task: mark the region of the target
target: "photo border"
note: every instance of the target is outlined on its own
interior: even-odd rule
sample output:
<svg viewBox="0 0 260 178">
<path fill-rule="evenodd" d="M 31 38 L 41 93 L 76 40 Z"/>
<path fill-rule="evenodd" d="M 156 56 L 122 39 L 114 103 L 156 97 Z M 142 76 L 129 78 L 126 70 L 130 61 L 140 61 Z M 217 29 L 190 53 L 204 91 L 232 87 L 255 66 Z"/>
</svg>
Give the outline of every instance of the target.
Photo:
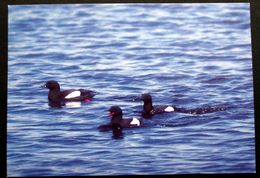
<svg viewBox="0 0 260 178">
<path fill-rule="evenodd" d="M 258 121 L 259 118 L 260 100 L 260 56 L 260 1 L 259 0 L 0 0 L 0 52 L 1 56 L 0 63 L 0 98 L 1 108 L 0 112 L 1 116 L 1 122 L 0 126 L 1 136 L 0 135 L 1 140 L 0 151 L 1 156 L 0 177 L 7 177 L 7 99 L 8 65 L 8 6 L 15 5 L 26 5 L 49 4 L 75 4 L 98 3 L 250 3 L 251 29 L 251 41 L 252 51 L 253 75 L 254 97 L 254 110 L 255 116 L 254 120 L 255 128 L 255 149 L 256 173 L 243 174 L 239 174 L 239 176 L 257 176 L 259 169 L 259 146 L 260 142 L 259 131 L 259 125 L 260 121 Z M 210 174 L 211 177 L 236 175 L 238 174 L 220 174 Z M 186 176 L 184 175 L 182 176 L 189 177 L 197 177 L 209 176 L 204 174 L 200 175 L 196 174 L 191 174 Z M 178 175 L 170 175 L 173 176 L 180 176 Z"/>
</svg>

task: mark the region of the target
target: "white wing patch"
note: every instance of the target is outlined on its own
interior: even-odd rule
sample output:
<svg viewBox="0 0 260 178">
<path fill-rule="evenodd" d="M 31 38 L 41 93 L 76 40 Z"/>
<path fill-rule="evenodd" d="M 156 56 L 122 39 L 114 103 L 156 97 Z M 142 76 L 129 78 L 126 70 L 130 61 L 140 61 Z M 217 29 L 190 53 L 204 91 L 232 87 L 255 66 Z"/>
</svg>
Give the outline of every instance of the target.
<svg viewBox="0 0 260 178">
<path fill-rule="evenodd" d="M 168 106 L 168 107 L 164 109 L 164 111 L 169 112 L 173 112 L 174 110 L 174 108 L 172 106 Z"/>
<path fill-rule="evenodd" d="M 74 91 L 69 94 L 65 97 L 66 99 L 73 98 L 80 96 L 81 92 L 77 90 L 78 91 Z"/>
<path fill-rule="evenodd" d="M 130 125 L 135 125 L 140 126 L 140 122 L 137 118 L 133 118 L 133 119 L 130 123 Z"/>
</svg>

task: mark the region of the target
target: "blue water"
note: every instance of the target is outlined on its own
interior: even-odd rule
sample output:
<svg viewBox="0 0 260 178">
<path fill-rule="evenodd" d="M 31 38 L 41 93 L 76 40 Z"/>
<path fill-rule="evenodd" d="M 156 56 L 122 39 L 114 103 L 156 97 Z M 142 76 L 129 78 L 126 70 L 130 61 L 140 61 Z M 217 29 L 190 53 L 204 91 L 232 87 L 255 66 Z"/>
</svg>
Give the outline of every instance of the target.
<svg viewBox="0 0 260 178">
<path fill-rule="evenodd" d="M 45 5 L 9 5 L 8 66 L 8 104 L 7 127 L 7 176 L 67 176 L 88 175 L 177 174 L 222 173 L 255 173 L 254 113 L 250 18 L 249 3 L 225 4 L 89 4 Z M 148 91 L 153 96 L 154 104 L 168 104 L 183 108 L 224 107 L 225 111 L 202 114 L 169 113 L 155 116 L 151 120 L 146 120 L 142 128 L 124 129 L 121 138 L 115 138 L 111 131 L 101 132 L 96 128 L 100 125 L 108 123 L 107 110 L 111 105 L 120 105 L 126 118 L 139 117 L 143 102 L 132 100 Z M 97 91 L 98 93 L 91 102 L 81 103 L 80 107 L 71 107 L 53 108 L 48 105 L 47 97 L 48 91 L 39 87 L 50 79 L 58 80 L 62 89 L 81 88 Z"/>
</svg>

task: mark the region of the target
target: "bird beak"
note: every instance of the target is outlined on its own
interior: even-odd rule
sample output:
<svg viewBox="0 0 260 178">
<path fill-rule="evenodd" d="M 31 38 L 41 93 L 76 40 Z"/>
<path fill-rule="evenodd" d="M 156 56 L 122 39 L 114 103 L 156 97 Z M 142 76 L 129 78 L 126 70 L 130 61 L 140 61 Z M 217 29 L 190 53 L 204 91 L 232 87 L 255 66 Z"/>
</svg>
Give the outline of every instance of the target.
<svg viewBox="0 0 260 178">
<path fill-rule="evenodd" d="M 114 113 L 112 112 L 111 114 L 109 111 L 108 116 L 111 117 L 112 117 Z"/>
<path fill-rule="evenodd" d="M 47 88 L 45 83 L 44 85 L 40 86 L 40 88 Z"/>
<path fill-rule="evenodd" d="M 136 97 L 131 100 L 133 101 L 142 101 L 142 98 L 140 97 Z"/>
</svg>

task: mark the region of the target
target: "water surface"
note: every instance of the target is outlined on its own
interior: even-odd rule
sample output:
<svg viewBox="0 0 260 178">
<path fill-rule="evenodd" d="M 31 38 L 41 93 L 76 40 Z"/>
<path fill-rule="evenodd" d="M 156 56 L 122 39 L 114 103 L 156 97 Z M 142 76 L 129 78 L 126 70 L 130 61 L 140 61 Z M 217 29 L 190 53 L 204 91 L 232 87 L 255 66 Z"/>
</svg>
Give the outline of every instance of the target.
<svg viewBox="0 0 260 178">
<path fill-rule="evenodd" d="M 83 4 L 51 5 L 9 5 L 8 66 L 8 105 L 7 128 L 7 176 L 61 176 L 94 175 L 169 174 L 228 173 L 255 173 L 255 154 L 253 88 L 249 3 L 233 3 L 223 4 Z M 140 117 L 139 113 L 142 109 L 142 102 L 131 100 L 146 92 L 151 93 L 155 104 L 168 104 L 186 108 L 225 107 L 227 110 L 201 115 L 195 115 L 180 113 L 169 113 L 157 116 L 145 121 L 144 127 L 136 129 L 124 129 L 121 139 L 114 139 L 112 132 L 101 132 L 96 129 L 99 125 L 108 123 L 107 110 L 111 105 L 119 105 L 123 110 L 125 117 Z M 94 97 L 93 102 L 81 103 L 80 107 L 51 108 L 47 101 L 48 91 L 38 87 L 47 81 L 53 79 L 59 81 L 62 89 L 77 88 L 91 89 L 100 93 Z"/>
</svg>

